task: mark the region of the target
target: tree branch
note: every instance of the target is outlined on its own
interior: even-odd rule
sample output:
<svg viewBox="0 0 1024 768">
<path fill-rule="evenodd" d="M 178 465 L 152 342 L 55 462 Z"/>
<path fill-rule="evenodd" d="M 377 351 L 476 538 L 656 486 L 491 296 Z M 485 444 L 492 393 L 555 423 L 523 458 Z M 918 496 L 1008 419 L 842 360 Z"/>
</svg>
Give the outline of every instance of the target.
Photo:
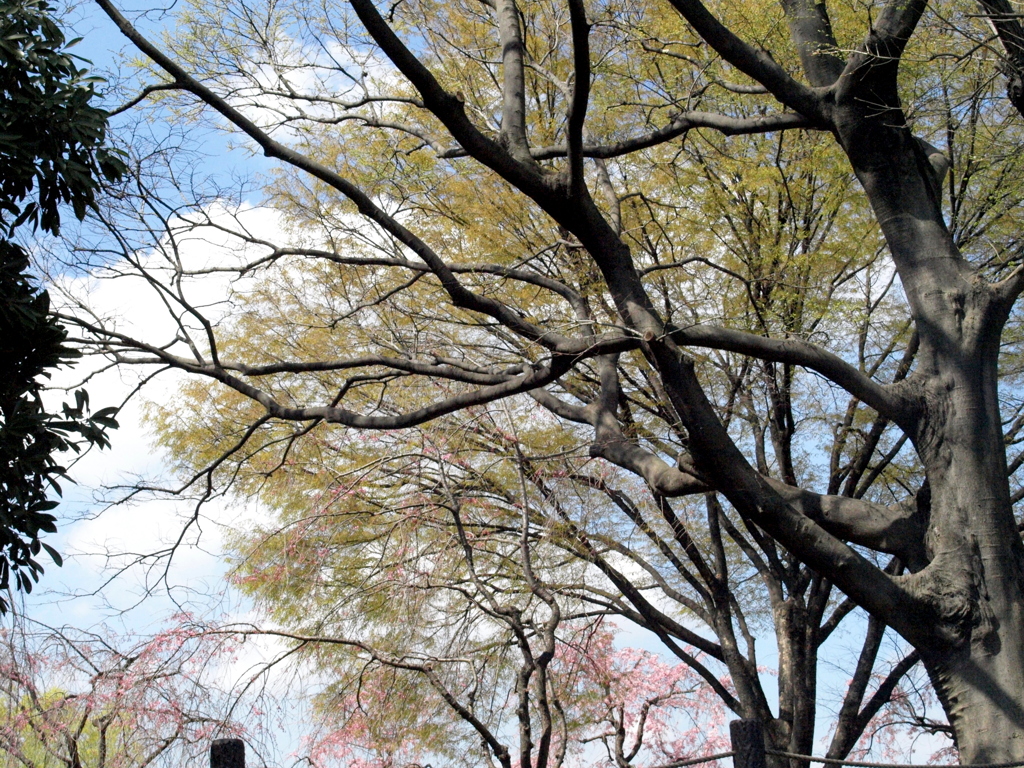
<svg viewBox="0 0 1024 768">
<path fill-rule="evenodd" d="M 551 198 L 553 190 L 551 183 L 536 164 L 522 162 L 474 126 L 465 113 L 464 98 L 459 94 L 451 95 L 441 86 L 433 75 L 397 36 L 379 13 L 371 0 L 351 0 L 351 5 L 371 36 L 387 57 L 422 95 L 424 106 L 441 121 L 460 145 L 472 156 L 514 184 L 535 199 Z"/>
<path fill-rule="evenodd" d="M 998 37 L 1006 55 L 1005 62 L 1005 73 L 1008 79 L 1007 86 L 1007 97 L 1020 114 L 1024 117 L 1024 27 L 1021 23 L 1019 11 L 1007 0 L 978 0 Z"/>
<path fill-rule="evenodd" d="M 802 66 L 812 86 L 819 87 L 831 86 L 842 73 L 845 63 L 844 59 L 838 55 L 838 46 L 834 36 L 825 3 L 812 0 L 783 0 L 782 4 L 789 27 L 791 36 L 799 54 Z"/>
<path fill-rule="evenodd" d="M 725 430 L 697 379 L 693 364 L 670 342 L 652 340 L 647 348 L 655 362 L 663 371 L 672 373 L 671 387 L 665 387 L 673 406 L 687 429 L 693 455 L 698 467 L 725 496 L 745 519 L 760 527 L 813 569 L 829 574 L 834 583 L 872 614 L 879 616 L 907 638 L 933 643 L 936 638 L 922 635 L 933 627 L 923 625 L 917 616 L 928 608 L 912 591 L 892 578 L 854 550 L 795 509 L 762 477 L 752 468 Z"/>
<path fill-rule="evenodd" d="M 694 325 L 686 328 L 670 328 L 668 334 L 674 342 L 682 345 L 704 347 L 731 351 L 769 361 L 803 366 L 819 373 L 896 423 L 906 422 L 909 404 L 891 388 L 875 382 L 834 354 L 811 343 L 796 338 L 772 339 L 741 331 L 706 325 Z"/>
<path fill-rule="evenodd" d="M 589 100 L 591 77 L 589 35 L 590 27 L 586 19 L 586 13 L 583 0 L 568 0 L 573 48 L 574 75 L 571 99 L 567 117 L 567 143 L 569 167 L 569 192 L 574 196 L 578 196 L 582 193 L 584 183 L 583 166 L 583 129 Z"/>
<path fill-rule="evenodd" d="M 914 571 L 927 564 L 924 542 L 925 529 L 915 508 L 905 506 L 887 507 L 844 496 L 820 495 L 788 485 L 772 478 L 762 478 L 795 509 L 836 537 L 848 542 L 897 556 Z"/>
<path fill-rule="evenodd" d="M 501 135 L 510 154 L 520 163 L 534 165 L 536 161 L 530 156 L 526 124 L 526 100 L 524 67 L 525 47 L 522 35 L 519 10 L 515 0 L 496 0 L 495 11 L 498 22 L 498 31 L 502 54 L 502 90 Z"/>
<path fill-rule="evenodd" d="M 577 355 L 555 355 L 546 362 L 522 365 L 518 374 L 506 377 L 504 381 L 448 398 L 407 413 L 390 416 L 373 416 L 361 414 L 336 406 L 291 407 L 283 405 L 266 392 L 240 379 L 221 366 L 198 362 L 180 357 L 162 349 L 71 316 L 60 316 L 100 337 L 106 337 L 116 346 L 147 352 L 152 358 L 120 360 L 132 364 L 163 364 L 216 380 L 262 405 L 270 416 L 287 421 L 303 421 L 320 420 L 350 427 L 370 429 L 395 429 L 419 425 L 440 416 L 542 387 L 558 379 L 585 357 L 601 355 L 635 347 L 636 341 L 627 337 L 595 340 L 586 345 L 587 351 Z"/>
<path fill-rule="evenodd" d="M 766 87 L 781 103 L 799 113 L 818 127 L 827 128 L 831 122 L 824 104 L 818 93 L 792 79 L 785 71 L 767 52 L 756 50 L 737 36 L 710 13 L 701 0 L 669 0 L 672 5 L 694 28 L 698 33 L 722 58 L 753 79 Z"/>
<path fill-rule="evenodd" d="M 584 144 L 580 150 L 583 157 L 605 159 L 615 158 L 670 141 L 695 128 L 709 128 L 727 136 L 757 134 L 791 129 L 815 127 L 808 119 L 799 114 L 785 113 L 744 118 L 698 111 L 688 111 L 675 116 L 668 125 L 646 135 L 606 145 Z M 566 144 L 532 149 L 531 154 L 535 159 L 542 160 L 567 156 L 569 150 Z M 455 156 L 450 152 L 445 156 Z"/>
</svg>

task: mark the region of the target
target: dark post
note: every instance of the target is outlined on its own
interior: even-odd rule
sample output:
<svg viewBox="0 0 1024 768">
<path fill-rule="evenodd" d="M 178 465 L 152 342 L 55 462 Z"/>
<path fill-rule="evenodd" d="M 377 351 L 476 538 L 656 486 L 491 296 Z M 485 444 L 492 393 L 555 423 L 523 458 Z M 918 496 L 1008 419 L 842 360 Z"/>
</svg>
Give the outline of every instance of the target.
<svg viewBox="0 0 1024 768">
<path fill-rule="evenodd" d="M 240 739 L 232 738 L 214 740 L 211 744 L 210 751 L 210 768 L 245 768 L 245 753 L 244 742 Z"/>
<path fill-rule="evenodd" d="M 732 747 L 734 768 L 767 768 L 765 746 L 762 723 L 756 718 L 730 721 L 730 732 Z"/>
</svg>

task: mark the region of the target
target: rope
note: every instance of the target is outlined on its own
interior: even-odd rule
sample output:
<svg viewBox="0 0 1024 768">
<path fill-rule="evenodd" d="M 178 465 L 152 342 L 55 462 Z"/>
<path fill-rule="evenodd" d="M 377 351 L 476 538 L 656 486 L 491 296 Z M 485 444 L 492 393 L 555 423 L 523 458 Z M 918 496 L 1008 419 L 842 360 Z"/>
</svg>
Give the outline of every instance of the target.
<svg viewBox="0 0 1024 768">
<path fill-rule="evenodd" d="M 857 768 L 936 768 L 931 766 L 917 764 L 900 764 L 858 761 L 818 757 L 786 752 L 772 749 L 765 749 L 765 753 L 771 755 L 833 765 L 853 766 Z M 958 768 L 1017 768 L 1024 765 L 1024 761 L 1015 761 L 1013 762 L 977 764 L 961 764 Z"/>
<path fill-rule="evenodd" d="M 833 765 L 851 766 L 855 768 L 936 768 L 936 766 L 919 764 L 900 764 L 849 760 L 811 756 L 771 749 L 765 749 L 765 754 L 811 762 Z M 736 756 L 735 752 L 731 751 L 706 757 L 693 758 L 685 760 L 676 761 L 659 766 L 656 768 L 682 768 Z M 1012 762 L 976 764 L 961 764 L 953 768 L 1020 768 L 1024 765 L 1024 761 L 1014 761 Z"/>
<path fill-rule="evenodd" d="M 765 748 L 765 753 L 770 755 L 832 765 L 852 766 L 854 768 L 936 768 L 935 766 L 919 764 L 899 764 L 849 760 L 811 756 Z M 682 768 L 736 756 L 735 752 L 731 751 L 710 756 L 677 761 L 658 766 L 658 768 Z M 955 768 L 1020 768 L 1024 765 L 1024 761 L 1012 761 L 1014 762 L 974 764 L 961 764 Z"/>
</svg>

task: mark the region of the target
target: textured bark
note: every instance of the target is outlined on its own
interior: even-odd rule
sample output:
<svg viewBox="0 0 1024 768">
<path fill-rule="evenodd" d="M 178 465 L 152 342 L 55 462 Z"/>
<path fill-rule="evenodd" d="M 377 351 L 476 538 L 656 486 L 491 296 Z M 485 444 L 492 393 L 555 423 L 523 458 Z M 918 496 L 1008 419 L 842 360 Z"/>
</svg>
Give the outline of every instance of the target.
<svg viewBox="0 0 1024 768">
<path fill-rule="evenodd" d="M 926 465 L 932 489 L 931 511 L 926 542 L 930 563 L 907 580 L 930 613 L 924 626 L 932 631 L 914 639 L 957 735 L 964 762 L 991 762 L 1024 758 L 1024 642 L 1024 596 L 1021 591 L 1023 553 L 1010 509 L 1001 432 L 995 400 L 995 363 L 990 354 L 968 356 L 959 370 L 951 363 L 939 365 L 925 395 L 927 405 L 921 431 L 915 442 Z"/>
<path fill-rule="evenodd" d="M 894 79 L 865 68 L 848 67 L 847 77 L 861 82 L 837 100 L 842 116 L 837 122 L 839 136 L 875 210 L 902 279 L 920 338 L 919 367 L 903 388 L 909 404 L 898 418 L 923 461 L 930 488 L 930 506 L 923 540 L 926 563 L 916 563 L 904 583 L 915 600 L 914 625 L 900 630 L 920 651 L 957 736 L 964 762 L 990 762 L 1024 758 L 1021 703 L 1024 698 L 1021 595 L 1024 555 L 1011 510 L 997 389 L 998 341 L 1007 309 L 1000 292 L 984 282 L 960 256 L 942 219 L 937 193 L 923 149 L 913 142 L 893 93 Z M 861 110 L 865 92 L 893 106 L 880 119 Z"/>
</svg>

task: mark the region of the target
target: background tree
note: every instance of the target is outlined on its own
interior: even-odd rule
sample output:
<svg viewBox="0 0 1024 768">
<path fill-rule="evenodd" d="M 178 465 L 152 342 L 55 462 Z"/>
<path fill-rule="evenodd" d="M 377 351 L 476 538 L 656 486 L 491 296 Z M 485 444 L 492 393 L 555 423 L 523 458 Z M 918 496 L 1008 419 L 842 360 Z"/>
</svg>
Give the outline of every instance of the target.
<svg viewBox="0 0 1024 768">
<path fill-rule="evenodd" d="M 49 413 L 41 400 L 42 381 L 56 368 L 80 356 L 66 341 L 67 332 L 50 311 L 48 293 L 33 286 L 27 250 L 10 239 L 24 223 L 52 234 L 59 233 L 61 207 L 69 204 L 79 220 L 94 201 L 100 177 L 118 178 L 124 169 L 121 159 L 103 148 L 107 114 L 92 103 L 95 81 L 76 62 L 47 2 L 26 1 L 0 4 L 0 355 L 4 362 L 4 374 L 0 379 L 0 591 L 9 587 L 13 570 L 15 588 L 29 591 L 44 569 L 36 559 L 43 547 L 59 566 L 62 558 L 39 538 L 42 533 L 56 531 L 51 491 L 61 492 L 58 480 L 65 472 L 58 455 L 85 445 L 107 445 L 106 429 L 117 427 L 111 407 L 89 415 L 87 392 L 78 390 L 73 405 L 65 404 L 61 413 Z M 7 611 L 8 603 L 0 597 L 0 613 Z"/>
<path fill-rule="evenodd" d="M 215 668 L 231 650 L 225 638 L 204 637 L 191 628 L 186 617 L 176 617 L 176 625 L 145 640 L 132 641 L 130 637 L 115 638 L 72 629 L 56 630 L 19 620 L 3 630 L 0 657 L 0 763 L 7 768 L 142 768 L 153 765 L 180 765 L 185 760 L 208 759 L 210 738 L 239 735 L 242 729 L 218 708 L 229 703 L 210 683 Z"/>
<path fill-rule="evenodd" d="M 685 663 L 667 664 L 652 653 L 634 649 L 614 650 L 610 632 L 592 628 L 573 635 L 574 642 L 559 649 L 549 669 L 550 700 L 557 714 L 550 733 L 542 726 L 530 732 L 538 747 L 550 739 L 550 754 L 543 759 L 550 765 L 599 765 L 669 764 L 680 759 L 719 754 L 728 750 L 721 700 Z M 474 765 L 482 758 L 491 765 L 490 745 L 514 742 L 525 735 L 514 723 L 519 714 L 519 696 L 507 696 L 500 674 L 481 657 L 471 664 L 462 659 L 464 689 L 456 688 L 455 659 L 433 659 L 429 670 L 410 677 L 407 672 L 425 659 L 409 656 L 401 659 L 378 655 L 352 671 L 359 684 L 339 674 L 320 701 L 321 724 L 308 743 L 309 759 L 313 765 L 333 764 L 377 766 L 437 763 Z M 463 739 L 464 725 L 455 709 L 439 701 L 433 706 L 440 681 L 454 702 L 472 707 L 479 716 L 485 698 L 496 711 L 469 738 Z M 514 749 L 498 762 L 509 765 L 520 756 Z M 329 666 L 333 673 L 339 673 L 336 655 Z"/>
<path fill-rule="evenodd" d="M 519 516 L 510 538 L 555 542 L 615 586 L 604 601 L 656 632 L 672 652 L 686 654 L 677 637 L 741 672 L 720 695 L 742 716 L 773 714 L 754 685 L 754 639 L 731 591 L 749 582 L 729 560 L 740 552 L 767 589 L 781 649 L 783 703 L 769 728 L 774 745 L 806 748 L 818 641 L 856 604 L 871 614 L 864 664 L 874 664 L 873 640 L 889 624 L 911 644 L 929 672 L 966 762 L 1010 760 L 1024 756 L 1021 546 L 1013 513 L 1006 445 L 1016 440 L 1016 299 L 1024 280 L 1014 261 L 1018 115 L 994 91 L 998 61 L 972 8 L 900 1 L 871 8 L 798 4 L 721 6 L 681 0 L 662 6 L 402 3 L 383 14 L 366 0 L 335 8 L 218 3 L 188 9 L 173 60 L 140 35 L 106 0 L 98 0 L 110 18 L 170 78 L 153 88 L 178 88 L 207 105 L 273 157 L 304 173 L 274 186 L 296 211 L 296 241 L 284 247 L 250 236 L 250 262 L 188 271 L 172 237 L 196 223 L 163 208 L 172 236 L 150 258 L 139 258 L 137 235 L 110 221 L 126 257 L 116 270 L 140 269 L 170 307 L 177 326 L 167 340 L 143 341 L 100 319 L 77 320 L 115 362 L 165 366 L 224 384 L 228 394 L 204 400 L 196 418 L 219 441 L 207 455 L 184 443 L 179 454 L 207 495 L 226 481 L 272 488 L 313 469 L 364 478 L 405 430 L 453 417 L 441 434 L 480 435 L 488 447 L 462 467 L 444 445 L 425 467 L 412 462 L 395 495 L 433 481 L 431 503 L 458 512 L 490 452 L 499 479 L 482 488 Z M 233 321 L 214 316 L 186 294 L 190 279 L 217 269 L 271 274 L 260 285 L 236 284 L 236 298 L 253 308 Z M 658 568 L 617 570 L 638 533 L 698 599 L 675 587 Z M 715 628 L 715 643 L 644 599 L 651 582 Z M 570 456 L 565 493 L 579 500 L 569 512 L 531 459 Z M 605 491 L 586 459 L 600 458 L 624 473 Z M 677 505 L 702 494 L 705 536 Z M 806 166 L 786 155 L 790 140 L 756 136 L 797 130 Z M 855 724 L 871 702 L 866 681 L 847 712 Z M 521 571 L 537 600 L 558 571 L 534 578 Z M 330 425 L 382 432 L 360 444 Z M 852 171 L 864 194 L 843 197 L 841 180 Z M 586 512 L 603 532 L 599 540 L 573 519 Z M 755 136 L 724 142 L 694 129 Z M 609 508 L 632 525 L 616 530 Z M 301 444 L 325 460 L 308 463 Z M 851 602 L 832 603 L 833 585 Z"/>
</svg>

